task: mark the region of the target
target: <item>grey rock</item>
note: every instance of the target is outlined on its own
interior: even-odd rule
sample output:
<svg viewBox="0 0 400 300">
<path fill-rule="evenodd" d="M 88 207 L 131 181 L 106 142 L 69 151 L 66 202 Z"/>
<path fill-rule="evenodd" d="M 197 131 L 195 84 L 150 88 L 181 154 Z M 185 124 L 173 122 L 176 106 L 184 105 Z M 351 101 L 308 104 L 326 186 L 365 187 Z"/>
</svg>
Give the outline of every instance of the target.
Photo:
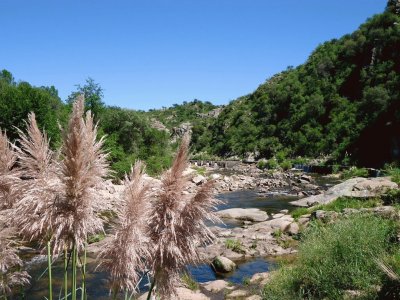
<svg viewBox="0 0 400 300">
<path fill-rule="evenodd" d="M 295 222 L 291 223 L 286 229 L 286 232 L 290 234 L 291 235 L 295 235 L 299 233 L 299 225 L 296 223 Z"/>
<path fill-rule="evenodd" d="M 385 193 L 389 190 L 398 188 L 397 184 L 384 177 L 380 178 L 364 178 L 356 177 L 334 186 L 330 188 L 326 191 L 321 194 L 315 195 L 298 200 L 290 202 L 292 205 L 305 207 L 312 206 L 316 204 L 326 204 L 331 202 L 342 196 L 363 198 L 374 197 L 379 196 Z"/>
<path fill-rule="evenodd" d="M 234 262 L 227 258 L 223 256 L 218 256 L 216 257 L 215 257 L 212 263 L 212 266 L 216 272 L 222 273 L 226 273 L 231 272 L 236 269 L 236 265 Z"/>
<path fill-rule="evenodd" d="M 196 184 L 196 185 L 200 185 L 206 181 L 205 177 L 201 175 L 198 175 L 192 178 L 192 182 Z"/>
<path fill-rule="evenodd" d="M 229 209 L 223 210 L 217 212 L 217 215 L 222 218 L 229 218 L 247 221 L 258 222 L 262 222 L 267 220 L 268 219 L 268 215 L 266 212 L 256 208 L 233 208 Z"/>
</svg>

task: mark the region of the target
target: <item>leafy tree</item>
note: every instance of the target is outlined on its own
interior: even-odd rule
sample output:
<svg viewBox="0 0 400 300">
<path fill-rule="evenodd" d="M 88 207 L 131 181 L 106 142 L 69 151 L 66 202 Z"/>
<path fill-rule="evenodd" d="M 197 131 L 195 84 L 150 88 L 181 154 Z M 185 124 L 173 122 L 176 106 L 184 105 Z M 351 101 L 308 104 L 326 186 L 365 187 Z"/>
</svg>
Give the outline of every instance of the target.
<svg viewBox="0 0 400 300">
<path fill-rule="evenodd" d="M 71 104 L 79 94 L 83 94 L 85 98 L 85 106 L 86 110 L 91 110 L 97 119 L 100 117 L 104 109 L 105 105 L 103 101 L 104 96 L 102 87 L 91 78 L 89 77 L 83 86 L 79 84 L 75 86 L 78 88 L 75 92 L 73 92 L 68 96 L 67 103 Z"/>
</svg>

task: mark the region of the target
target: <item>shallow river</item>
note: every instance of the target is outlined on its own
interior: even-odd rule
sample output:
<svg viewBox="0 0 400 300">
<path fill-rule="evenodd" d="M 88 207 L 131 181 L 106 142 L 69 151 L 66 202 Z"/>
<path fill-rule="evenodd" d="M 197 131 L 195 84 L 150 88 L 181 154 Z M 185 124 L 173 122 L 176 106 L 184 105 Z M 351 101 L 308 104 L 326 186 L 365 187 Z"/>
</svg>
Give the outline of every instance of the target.
<svg viewBox="0 0 400 300">
<path fill-rule="evenodd" d="M 217 198 L 223 201 L 218 207 L 218 209 L 237 208 L 258 208 L 266 211 L 269 213 L 275 213 L 283 209 L 293 210 L 293 207 L 288 203 L 298 198 L 284 193 L 273 193 L 261 195 L 255 191 L 251 190 L 241 190 L 217 195 Z M 216 275 L 210 266 L 206 264 L 195 266 L 189 266 L 188 270 L 194 279 L 199 282 L 205 282 L 214 280 L 219 278 L 223 278 L 235 284 L 242 284 L 243 280 L 250 277 L 256 273 L 265 272 L 273 269 L 276 265 L 274 258 L 257 258 L 238 262 L 238 267 L 234 272 L 224 275 Z M 87 283 L 88 299 L 109 299 L 107 285 L 107 273 L 100 270 L 96 270 L 97 262 L 92 258 L 88 258 L 88 272 Z M 26 299 L 44 299 L 47 294 L 47 273 L 45 273 L 41 279 L 37 279 L 45 269 L 46 265 L 45 261 L 31 265 L 29 272 L 32 276 L 32 287 L 26 291 Z M 56 285 L 53 289 L 57 295 L 56 299 L 58 299 L 58 293 L 62 278 L 63 266 L 61 262 L 54 265 L 53 276 Z M 225 224 L 220 226 L 229 227 L 241 226 L 241 222 L 229 221 L 225 220 Z M 146 290 L 146 279 L 140 285 L 141 291 Z M 331 185 L 330 182 L 326 183 L 321 180 L 320 185 Z"/>
</svg>

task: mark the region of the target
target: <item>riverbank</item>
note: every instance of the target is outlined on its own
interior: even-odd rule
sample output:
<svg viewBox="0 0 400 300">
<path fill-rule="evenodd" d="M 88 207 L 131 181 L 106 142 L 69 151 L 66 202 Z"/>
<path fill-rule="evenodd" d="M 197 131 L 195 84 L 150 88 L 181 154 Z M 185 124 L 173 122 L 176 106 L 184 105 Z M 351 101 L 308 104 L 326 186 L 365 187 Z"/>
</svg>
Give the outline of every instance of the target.
<svg viewBox="0 0 400 300">
<path fill-rule="evenodd" d="M 217 236 L 212 244 L 198 248 L 205 263 L 197 268 L 189 268 L 192 272 L 192 276 L 200 283 L 198 292 L 181 289 L 182 294 L 179 299 L 225 299 L 220 295 L 241 299 L 258 299 L 254 292 L 259 291 L 269 277 L 268 271 L 274 268 L 270 261 L 275 257 L 281 257 L 297 253 L 298 238 L 299 234 L 313 218 L 320 218 L 325 215 L 320 212 L 313 215 L 305 214 L 295 218 L 290 213 L 291 208 L 289 202 L 298 200 L 308 194 L 321 195 L 327 192 L 332 184 L 337 183 L 337 178 L 324 178 L 312 176 L 297 171 L 281 172 L 264 172 L 254 171 L 246 167 L 243 172 L 233 173 L 227 173 L 223 170 L 207 169 L 207 173 L 199 174 L 199 170 L 189 169 L 185 172 L 193 178 L 182 196 L 189 196 L 208 180 L 213 179 L 215 184 L 216 197 L 226 202 L 218 206 L 218 213 L 226 223 L 210 225 L 210 230 Z M 107 180 L 106 185 L 96 191 L 103 198 L 102 206 L 95 209 L 107 219 L 114 215 L 113 210 L 123 204 L 120 199 L 124 188 Z M 97 254 L 112 234 L 112 230 L 108 230 L 106 235 L 89 245 L 88 252 L 91 262 L 90 270 L 95 272 L 92 278 L 99 284 L 106 286 L 106 274 L 98 273 L 95 269 Z M 215 258 L 226 262 L 225 258 L 240 267 L 226 274 L 224 270 L 216 270 Z M 234 284 L 229 278 L 239 271 L 241 266 L 256 260 L 256 265 L 263 266 L 262 269 L 252 268 L 241 274 Z M 160 180 L 146 176 L 146 180 L 149 184 L 151 193 L 156 194 L 160 186 Z M 21 254 L 26 255 L 38 254 L 36 249 L 24 246 L 20 248 Z M 208 272 L 202 277 L 214 279 L 203 283 L 199 272 Z M 96 295 L 96 299 L 107 298 L 105 289 L 101 294 Z M 206 286 L 221 285 L 222 289 L 216 291 L 214 287 L 207 290 Z M 219 277 L 224 277 L 228 274 L 224 283 L 219 282 Z M 253 276 L 263 280 L 254 280 L 249 284 Z M 36 259 L 36 263 L 40 264 L 40 259 Z M 363 185 L 368 190 L 370 185 Z M 384 213 L 389 209 L 383 208 Z M 45 260 L 46 256 L 40 256 Z M 31 263 L 35 263 L 35 258 Z"/>
</svg>

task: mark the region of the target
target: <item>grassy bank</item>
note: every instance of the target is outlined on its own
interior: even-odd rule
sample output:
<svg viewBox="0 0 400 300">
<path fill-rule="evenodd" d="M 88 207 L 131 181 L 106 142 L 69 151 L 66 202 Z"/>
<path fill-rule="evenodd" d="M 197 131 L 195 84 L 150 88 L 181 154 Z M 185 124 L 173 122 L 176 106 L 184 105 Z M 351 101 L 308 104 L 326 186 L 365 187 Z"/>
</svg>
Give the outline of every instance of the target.
<svg viewBox="0 0 400 300">
<path fill-rule="evenodd" d="M 366 214 L 361 215 L 355 215 L 350 218 L 344 218 L 332 224 L 323 224 L 319 222 L 312 222 L 304 233 L 299 248 L 298 258 L 294 263 L 279 270 L 273 275 L 271 280 L 265 287 L 263 293 L 264 299 L 344 299 L 347 294 L 355 293 L 363 299 L 376 299 L 382 294 L 388 293 L 389 278 L 382 268 L 383 263 L 388 264 L 390 269 L 394 269 L 395 273 L 399 270 L 399 246 L 395 243 L 398 226 L 395 221 Z"/>
</svg>

